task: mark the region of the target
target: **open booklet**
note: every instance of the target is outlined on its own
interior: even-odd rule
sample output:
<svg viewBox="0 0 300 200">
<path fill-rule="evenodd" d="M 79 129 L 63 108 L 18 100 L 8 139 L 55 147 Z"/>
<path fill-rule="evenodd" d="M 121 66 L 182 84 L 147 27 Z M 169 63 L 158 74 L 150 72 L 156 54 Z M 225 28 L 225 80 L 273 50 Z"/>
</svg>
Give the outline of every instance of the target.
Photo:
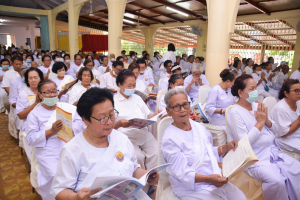
<svg viewBox="0 0 300 200">
<path fill-rule="evenodd" d="M 56 109 L 56 120 L 61 120 L 63 124 L 63 126 L 61 130 L 57 133 L 57 137 L 61 140 L 67 143 L 68 142 L 73 138 L 72 123 L 72 113 L 66 112 L 66 111 L 62 109 L 57 106 Z"/>
<path fill-rule="evenodd" d="M 156 115 L 150 119 L 142 119 L 138 118 L 130 119 L 129 121 L 133 122 L 133 124 L 129 127 L 136 128 L 140 129 L 152 124 L 158 121 L 157 120 L 157 119 L 165 115 L 166 113 L 166 111 L 165 111 L 163 112 L 162 112 Z"/>
<path fill-rule="evenodd" d="M 205 108 L 201 105 L 200 104 L 199 102 L 198 104 L 194 105 L 191 107 L 191 111 L 190 118 L 195 121 L 200 122 L 207 120 L 208 120 L 208 119 L 205 112 Z"/>
<path fill-rule="evenodd" d="M 248 138 L 248 135 L 246 135 L 240 139 L 238 143 L 238 146 L 235 151 L 231 150 L 227 153 L 223 159 L 222 166 L 222 168 L 223 176 L 227 178 L 233 176 L 239 172 L 243 171 L 252 165 L 259 161 L 252 148 Z"/>
<path fill-rule="evenodd" d="M 133 178 L 134 177 L 116 176 L 96 177 L 90 189 L 92 190 L 97 188 L 101 188 L 102 190 L 98 192 L 91 196 L 89 197 L 92 198 L 99 198 L 104 195 L 107 196 L 111 197 L 114 199 L 122 200 L 126 200 L 130 198 L 136 194 L 139 190 L 143 188 L 146 184 L 149 176 L 158 172 L 172 164 L 165 164 L 156 167 L 147 172 L 144 176 L 139 179 Z"/>
<path fill-rule="evenodd" d="M 143 101 L 145 101 L 151 98 L 152 99 L 156 99 L 157 95 L 158 94 L 146 94 L 140 91 L 136 90 L 135 89 L 135 93 L 133 93 L 141 97 Z"/>
</svg>

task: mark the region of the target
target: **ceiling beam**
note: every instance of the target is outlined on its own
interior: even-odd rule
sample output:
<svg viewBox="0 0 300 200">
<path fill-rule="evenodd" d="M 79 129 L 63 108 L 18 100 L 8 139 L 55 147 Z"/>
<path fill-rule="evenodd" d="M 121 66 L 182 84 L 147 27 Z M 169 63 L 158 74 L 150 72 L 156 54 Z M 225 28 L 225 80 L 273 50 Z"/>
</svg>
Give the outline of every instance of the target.
<svg viewBox="0 0 300 200">
<path fill-rule="evenodd" d="M 124 19 L 130 20 L 135 22 L 138 23 L 142 24 L 146 26 L 150 26 L 150 24 L 148 23 L 144 23 L 146 22 L 139 21 L 136 19 L 131 18 L 124 16 Z M 102 10 L 97 12 L 101 12 L 107 14 L 108 14 L 108 11 L 104 11 Z"/>
<path fill-rule="evenodd" d="M 246 46 L 248 45 L 244 43 L 239 41 L 232 38 L 231 37 L 231 41 L 235 42 L 244 46 Z"/>
<path fill-rule="evenodd" d="M 294 45 L 288 42 L 288 41 L 283 39 L 276 35 L 270 32 L 262 27 L 258 25 L 253 24 L 248 22 L 244 22 L 244 24 L 245 24 L 260 31 L 261 32 L 262 32 L 268 36 L 270 36 L 288 45 L 292 46 Z"/>
<path fill-rule="evenodd" d="M 201 15 L 197 15 L 197 14 L 191 11 L 181 7 L 165 1 L 161 0 L 151 0 L 156 2 L 159 3 L 160 3 L 164 5 L 177 10 L 185 13 L 199 19 L 203 21 L 206 21 L 206 19 L 204 19 Z"/>
<path fill-rule="evenodd" d="M 183 23 L 183 20 L 181 20 L 175 17 L 170 16 L 161 12 L 155 10 L 142 5 L 138 4 L 134 2 L 129 2 L 131 3 L 127 3 L 136 7 L 138 7 L 142 9 L 147 10 L 153 13 L 160 14 L 158 15 L 164 16 L 171 19 L 176 21 L 179 22 Z"/>
<path fill-rule="evenodd" d="M 197 2 L 201 3 L 206 6 L 207 6 L 206 1 L 207 0 L 194 0 Z"/>
<path fill-rule="evenodd" d="M 105 26 L 108 26 L 108 23 L 94 19 L 88 18 L 89 17 L 80 16 L 79 19 L 93 22 L 101 24 Z"/>
<path fill-rule="evenodd" d="M 243 37 L 247 38 L 256 42 L 262 45 L 269 45 L 267 44 L 262 42 L 262 41 L 252 37 L 239 31 L 236 30 L 233 32 Z"/>
<path fill-rule="evenodd" d="M 134 11 L 130 11 L 126 9 L 125 12 L 125 13 L 129 13 L 134 15 L 139 16 L 146 19 L 156 22 L 161 24 L 165 24 L 165 22 L 155 19 L 151 17 L 146 16 L 142 14 L 138 13 Z"/>
<path fill-rule="evenodd" d="M 104 29 L 107 29 L 109 27 L 102 26 L 98 24 L 84 21 L 80 20 L 79 21 L 79 22 L 84 24 L 96 26 L 100 27 Z M 82 26 L 81 24 L 80 26 Z"/>
<path fill-rule="evenodd" d="M 42 7 L 47 10 L 49 10 L 53 9 L 41 0 L 30 0 L 36 3 Z"/>
<path fill-rule="evenodd" d="M 182 42 L 189 43 L 194 43 L 194 42 L 187 40 L 181 38 L 183 37 L 179 37 L 172 35 L 168 35 L 167 34 L 168 39 L 176 39 L 178 42 L 178 40 Z M 161 36 L 165 36 L 164 37 L 162 38 L 167 39 L 165 38 L 164 38 L 166 36 L 166 35 L 164 35 L 160 33 L 156 33 L 156 35 L 155 34 L 154 38 L 158 36 L 157 35 L 160 36 L 161 39 Z"/>
<path fill-rule="evenodd" d="M 262 6 L 258 3 L 253 1 L 254 0 L 244 0 L 253 6 L 257 9 L 264 13 L 268 15 L 271 15 L 271 11 L 270 11 Z"/>
<path fill-rule="evenodd" d="M 94 14 L 94 17 L 98 17 L 96 18 L 102 19 L 108 22 L 108 18 L 106 17 L 102 17 Z M 123 21 L 123 24 L 133 27 L 137 27 L 136 26 L 135 24 L 128 23 Z"/>
</svg>

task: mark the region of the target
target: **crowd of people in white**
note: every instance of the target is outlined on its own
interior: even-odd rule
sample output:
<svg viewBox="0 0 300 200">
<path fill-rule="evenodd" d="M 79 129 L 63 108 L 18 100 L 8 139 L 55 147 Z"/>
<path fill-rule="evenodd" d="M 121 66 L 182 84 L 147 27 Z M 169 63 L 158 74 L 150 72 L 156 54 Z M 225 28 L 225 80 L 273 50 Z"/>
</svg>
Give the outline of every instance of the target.
<svg viewBox="0 0 300 200">
<path fill-rule="evenodd" d="M 232 65 L 226 66 L 220 74 L 222 81 L 210 89 L 205 106 L 205 110 L 210 124 L 220 126 L 228 136 L 228 143 L 214 147 L 212 141 L 212 134 L 200 123 L 190 119 L 191 106 L 199 103 L 199 89 L 204 85 L 211 86 L 205 75 L 206 64 L 203 57 L 188 56 L 184 54 L 180 57 L 175 55 L 175 45 L 169 44 L 167 52 L 160 56 L 156 51 L 151 59 L 146 50 L 139 59 L 134 51 L 127 56 L 124 50 L 118 58 L 113 54 L 99 57 L 96 52 L 84 54 L 81 51 L 72 58 L 63 51 L 23 50 L 9 48 L 1 57 L 0 84 L 0 110 L 9 116 L 9 133 L 17 139 L 20 146 L 34 152 L 39 168 L 37 176 L 37 189 L 44 200 L 61 199 L 87 199 L 101 189 L 89 190 L 95 177 L 113 175 L 140 178 L 150 169 L 158 165 L 158 151 L 161 151 L 164 161 L 171 164 L 167 169 L 173 193 L 182 200 L 203 199 L 243 200 L 247 198 L 243 192 L 224 177 L 218 163 L 222 163 L 222 156 L 232 149 L 236 149 L 240 139 L 247 134 L 252 147 L 259 161 L 244 171 L 250 176 L 261 181 L 264 199 L 297 200 L 299 196 L 300 170 L 300 67 L 288 77 L 289 67 L 287 61 L 275 65 L 272 57 L 260 65 L 254 64 L 251 58 L 241 60 L 236 57 Z M 174 121 L 165 131 L 159 147 L 154 128 L 149 126 L 139 129 L 131 127 L 133 118 L 149 119 L 161 112 L 167 112 L 160 117 L 172 117 Z M 56 106 L 72 114 L 72 126 L 74 138 L 68 144 L 58 138 L 57 133 L 62 129 L 62 120 L 56 120 Z M 151 194 L 160 177 L 158 173 L 149 177 L 147 186 L 140 192 L 134 195 L 131 199 L 151 199 L 147 194 Z M 269 114 L 267 106 L 263 102 L 266 97 L 273 97 L 278 101 Z M 227 114 L 228 133 L 226 129 L 225 114 L 226 110 L 230 105 L 234 105 Z M 66 89 L 66 84 L 75 81 L 72 87 Z M 120 152 L 123 157 L 122 161 L 115 156 Z M 141 94 L 146 95 L 146 100 L 142 98 Z"/>
</svg>

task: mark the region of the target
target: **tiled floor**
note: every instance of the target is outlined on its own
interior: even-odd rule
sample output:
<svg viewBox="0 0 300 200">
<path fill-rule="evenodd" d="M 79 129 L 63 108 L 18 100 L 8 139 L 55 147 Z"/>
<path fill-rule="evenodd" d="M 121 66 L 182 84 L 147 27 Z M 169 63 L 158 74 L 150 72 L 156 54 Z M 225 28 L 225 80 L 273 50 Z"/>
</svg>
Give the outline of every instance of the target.
<svg viewBox="0 0 300 200">
<path fill-rule="evenodd" d="M 32 193 L 32 188 L 30 182 L 30 174 L 28 173 L 26 156 L 24 151 L 24 153 L 21 157 L 21 151 L 17 144 L 15 139 L 11 137 L 8 131 L 8 116 L 2 113 L 0 115 L 0 200 L 11 200 L 9 199 L 18 200 L 41 200 L 41 197 L 36 193 Z"/>
</svg>

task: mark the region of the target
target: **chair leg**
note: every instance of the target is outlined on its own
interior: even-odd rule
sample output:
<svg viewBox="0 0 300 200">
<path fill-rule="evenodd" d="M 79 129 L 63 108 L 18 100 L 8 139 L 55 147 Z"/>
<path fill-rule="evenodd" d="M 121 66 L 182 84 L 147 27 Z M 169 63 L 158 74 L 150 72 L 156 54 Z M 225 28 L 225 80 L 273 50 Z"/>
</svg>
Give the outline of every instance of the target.
<svg viewBox="0 0 300 200">
<path fill-rule="evenodd" d="M 21 154 L 23 157 L 23 148 L 21 147 L 20 146 L 21 150 Z"/>
<path fill-rule="evenodd" d="M 35 193 L 35 189 L 36 188 L 32 187 L 32 193 Z"/>
<path fill-rule="evenodd" d="M 28 169 L 28 173 L 31 173 L 31 165 L 26 155 L 27 165 Z"/>
</svg>

